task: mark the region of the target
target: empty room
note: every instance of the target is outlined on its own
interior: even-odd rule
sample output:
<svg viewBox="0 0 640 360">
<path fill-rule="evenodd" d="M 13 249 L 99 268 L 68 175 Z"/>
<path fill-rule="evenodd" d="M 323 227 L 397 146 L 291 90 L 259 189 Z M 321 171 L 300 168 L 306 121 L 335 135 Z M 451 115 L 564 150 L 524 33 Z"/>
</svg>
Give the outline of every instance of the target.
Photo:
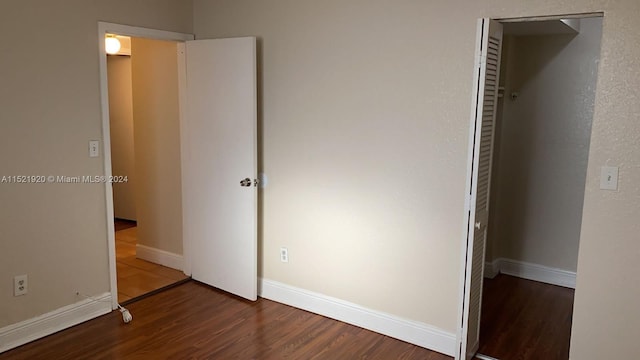
<svg viewBox="0 0 640 360">
<path fill-rule="evenodd" d="M 516 1 L 495 0 L 436 2 L 431 1 L 145 0 L 141 1 L 109 0 L 13 0 L 0 2 L 0 27 L 5 35 L 0 88 L 0 145 L 0 359 L 74 358 L 174 358 L 471 359 L 478 349 L 480 272 L 486 250 L 493 258 L 532 262 L 507 245 L 484 242 L 495 218 L 478 208 L 481 164 L 484 108 L 493 98 L 487 87 L 494 24 L 532 19 L 543 20 L 582 16 L 602 20 L 596 83 L 591 87 L 592 116 L 580 179 L 561 184 L 581 206 L 580 217 L 560 211 L 533 211 L 516 204 L 497 203 L 519 217 L 502 231 L 536 222 L 541 230 L 571 223 L 575 254 L 554 253 L 554 262 L 541 264 L 575 273 L 568 356 L 572 360 L 640 358 L 640 322 L 635 306 L 640 299 L 638 248 L 640 201 L 640 62 L 640 3 L 634 0 Z M 179 183 L 170 191 L 136 177 L 136 192 L 159 194 L 177 201 L 153 203 L 146 221 L 164 230 L 175 221 L 170 237 L 182 246 L 145 242 L 140 254 L 168 264 L 189 281 L 122 306 L 118 299 L 114 192 L 117 188 L 110 106 L 116 91 L 110 88 L 105 39 L 112 35 L 174 42 L 179 126 L 168 132 L 176 142 L 153 138 L 153 152 L 169 152 L 148 165 L 147 181 L 171 178 Z M 515 86 L 501 95 L 514 105 L 542 100 Z M 551 131 L 554 144 L 542 142 L 541 153 L 554 146 L 571 147 L 573 138 Z M 165 85 L 148 85 L 140 90 L 144 96 L 167 89 Z M 142 69 L 163 72 L 157 58 Z M 524 175 L 516 169 L 499 179 L 515 180 Z M 499 165 L 514 154 L 501 147 Z M 152 121 L 163 121 L 166 111 L 159 111 Z M 169 169 L 167 156 L 180 165 Z"/>
</svg>

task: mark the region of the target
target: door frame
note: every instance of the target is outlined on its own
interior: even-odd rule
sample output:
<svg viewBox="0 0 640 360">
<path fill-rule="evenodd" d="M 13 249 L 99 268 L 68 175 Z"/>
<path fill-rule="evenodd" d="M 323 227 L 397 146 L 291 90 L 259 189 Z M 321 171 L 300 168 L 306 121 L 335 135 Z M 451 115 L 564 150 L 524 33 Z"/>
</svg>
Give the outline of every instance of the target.
<svg viewBox="0 0 640 360">
<path fill-rule="evenodd" d="M 466 336 L 466 330 L 463 323 L 465 315 L 468 315 L 468 305 L 465 301 L 465 294 L 470 290 L 467 285 L 466 278 L 471 275 L 470 263 L 467 259 L 468 246 L 467 242 L 469 227 L 471 204 L 471 199 L 470 195 L 473 172 L 474 133 L 476 125 L 476 118 L 475 109 L 477 97 L 477 73 L 475 70 L 476 64 L 479 60 L 479 48 L 476 48 L 474 56 L 474 78 L 472 94 L 472 105 L 469 129 L 467 170 L 465 184 L 465 200 L 461 249 L 458 307 L 458 325 L 456 333 L 456 351 L 455 360 L 464 360 L 459 358 L 460 351 L 463 341 L 463 336 Z M 487 17 L 486 20 L 494 20 L 502 23 L 527 22 L 566 19 L 577 19 L 593 17 L 600 17 L 604 18 L 604 12 L 586 12 L 581 13 L 554 15 L 547 15 L 497 18 Z M 482 37 L 483 29 L 479 21 L 476 31 L 476 47 Z M 484 274 L 481 278 L 482 283 L 484 283 Z M 491 141 L 495 142 L 495 138 Z"/>
<path fill-rule="evenodd" d="M 102 129 L 103 167 L 106 178 L 112 177 L 109 101 L 108 87 L 107 58 L 104 41 L 106 33 L 135 37 L 178 42 L 178 72 L 180 121 L 181 127 L 184 122 L 184 109 L 186 89 L 186 72 L 184 54 L 184 42 L 196 39 L 193 34 L 182 33 L 104 22 L 98 22 L 99 65 L 100 75 L 100 94 Z M 109 273 L 112 310 L 118 309 L 118 299 L 115 242 L 113 187 L 111 183 L 105 181 L 105 201 Z M 190 257 L 188 252 L 189 244 L 183 244 L 183 272 L 190 276 Z"/>
</svg>

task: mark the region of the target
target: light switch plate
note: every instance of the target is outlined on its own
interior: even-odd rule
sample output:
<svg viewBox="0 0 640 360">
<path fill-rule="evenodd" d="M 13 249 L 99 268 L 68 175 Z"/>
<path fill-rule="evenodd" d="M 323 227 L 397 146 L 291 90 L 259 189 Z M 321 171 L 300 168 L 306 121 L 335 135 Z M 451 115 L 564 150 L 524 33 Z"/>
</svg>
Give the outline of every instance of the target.
<svg viewBox="0 0 640 360">
<path fill-rule="evenodd" d="M 89 157 L 99 157 L 99 141 L 97 140 L 93 140 L 89 141 Z"/>
<path fill-rule="evenodd" d="M 618 190 L 618 176 L 619 168 L 611 166 L 604 166 L 601 168 L 600 189 L 607 190 Z"/>
</svg>

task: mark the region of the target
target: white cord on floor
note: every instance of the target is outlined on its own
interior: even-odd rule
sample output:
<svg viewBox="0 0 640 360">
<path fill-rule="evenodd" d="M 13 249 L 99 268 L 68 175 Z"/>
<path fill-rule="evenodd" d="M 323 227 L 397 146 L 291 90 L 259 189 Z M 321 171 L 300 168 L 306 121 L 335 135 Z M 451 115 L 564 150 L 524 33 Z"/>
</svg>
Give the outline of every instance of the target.
<svg viewBox="0 0 640 360">
<path fill-rule="evenodd" d="M 132 317 L 131 313 L 127 309 L 123 307 L 118 304 L 118 306 L 122 314 L 122 316 L 124 323 L 129 323 L 132 321 Z"/>
<path fill-rule="evenodd" d="M 480 354 L 476 354 L 475 358 L 476 358 L 480 360 L 500 360 L 489 356 Z"/>
<path fill-rule="evenodd" d="M 132 316 L 130 312 L 119 304 L 117 304 L 118 308 L 122 315 L 123 321 L 123 322 L 127 324 L 131 322 L 132 320 Z M 75 295 L 80 296 L 95 302 L 111 302 L 111 300 L 99 300 L 83 294 L 81 294 L 78 290 Z"/>
</svg>

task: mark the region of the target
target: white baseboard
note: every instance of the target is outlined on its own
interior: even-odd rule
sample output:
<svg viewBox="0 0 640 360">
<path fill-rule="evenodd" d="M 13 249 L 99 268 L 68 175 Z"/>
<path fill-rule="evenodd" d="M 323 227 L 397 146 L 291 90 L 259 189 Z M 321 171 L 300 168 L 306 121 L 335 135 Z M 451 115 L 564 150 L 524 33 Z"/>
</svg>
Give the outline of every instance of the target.
<svg viewBox="0 0 640 360">
<path fill-rule="evenodd" d="M 392 315 L 363 307 L 359 305 L 321 294 L 298 288 L 267 279 L 260 279 L 259 295 L 264 298 L 322 315 L 395 338 L 435 351 L 454 357 L 456 346 L 456 335 L 442 330 L 427 324 L 400 318 Z"/>
<path fill-rule="evenodd" d="M 182 271 L 184 266 L 183 255 L 173 253 L 144 245 L 136 244 L 136 256 L 141 259 L 161 265 L 178 270 Z"/>
<path fill-rule="evenodd" d="M 536 264 L 507 259 L 501 259 L 500 266 L 500 272 L 505 274 L 556 285 L 575 289 L 576 281 L 576 273 L 569 271 Z"/>
<path fill-rule="evenodd" d="M 105 293 L 91 299 L 85 299 L 81 301 L 58 309 L 53 311 L 0 329 L 0 353 L 73 326 L 111 312 L 111 293 Z"/>
<path fill-rule="evenodd" d="M 498 359 L 485 355 L 480 354 L 476 354 L 475 357 L 475 359 L 482 360 L 498 360 Z"/>
<path fill-rule="evenodd" d="M 490 278 L 492 279 L 500 273 L 500 259 L 497 259 L 492 262 L 485 262 L 484 273 L 484 277 L 486 278 Z"/>
<path fill-rule="evenodd" d="M 487 271 L 487 266 L 491 266 L 496 269 L 501 273 L 527 279 L 575 289 L 576 283 L 576 272 L 569 271 L 545 266 L 541 265 L 509 259 L 500 258 L 491 263 L 485 263 L 485 274 Z"/>
</svg>

